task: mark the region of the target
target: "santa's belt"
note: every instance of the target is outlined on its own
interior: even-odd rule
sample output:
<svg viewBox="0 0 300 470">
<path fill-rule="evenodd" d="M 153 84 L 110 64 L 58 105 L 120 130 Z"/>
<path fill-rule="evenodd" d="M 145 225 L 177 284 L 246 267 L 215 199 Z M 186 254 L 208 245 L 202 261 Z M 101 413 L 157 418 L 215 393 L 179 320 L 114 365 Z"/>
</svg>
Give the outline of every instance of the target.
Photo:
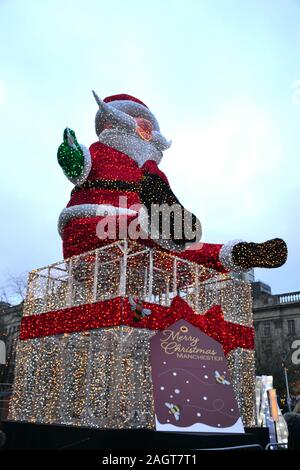
<svg viewBox="0 0 300 470">
<path fill-rule="evenodd" d="M 141 189 L 141 183 L 124 181 L 120 180 L 115 180 L 102 179 L 98 180 L 91 180 L 85 181 L 82 185 L 76 186 L 72 189 L 71 196 L 76 192 L 83 190 L 90 189 L 114 190 L 131 192 L 135 192 L 139 193 Z"/>
</svg>

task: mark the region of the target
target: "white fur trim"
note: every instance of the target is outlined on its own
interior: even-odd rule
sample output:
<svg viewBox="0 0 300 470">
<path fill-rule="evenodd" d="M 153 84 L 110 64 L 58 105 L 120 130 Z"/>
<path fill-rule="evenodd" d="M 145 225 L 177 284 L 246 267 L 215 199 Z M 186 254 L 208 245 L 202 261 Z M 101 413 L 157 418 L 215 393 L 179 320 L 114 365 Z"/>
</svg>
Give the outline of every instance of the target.
<svg viewBox="0 0 300 470">
<path fill-rule="evenodd" d="M 84 166 L 81 175 L 77 177 L 68 177 L 69 180 L 75 185 L 80 185 L 85 182 L 91 170 L 92 165 L 91 156 L 88 148 L 81 144 L 79 144 L 83 153 L 84 159 Z"/>
<path fill-rule="evenodd" d="M 139 214 L 135 211 L 130 209 L 120 207 L 116 207 L 111 205 L 85 204 L 76 205 L 63 209 L 59 217 L 58 224 L 58 230 L 61 237 L 62 235 L 63 229 L 68 222 L 74 218 L 82 218 L 113 215 L 111 216 L 124 215 L 135 215 Z"/>
<path fill-rule="evenodd" d="M 219 255 L 219 259 L 224 267 L 229 270 L 237 273 L 241 273 L 248 272 L 249 268 L 246 269 L 239 266 L 235 264 L 233 260 L 232 253 L 234 246 L 242 242 L 244 242 L 244 240 L 233 240 L 224 244 L 221 249 Z"/>
</svg>

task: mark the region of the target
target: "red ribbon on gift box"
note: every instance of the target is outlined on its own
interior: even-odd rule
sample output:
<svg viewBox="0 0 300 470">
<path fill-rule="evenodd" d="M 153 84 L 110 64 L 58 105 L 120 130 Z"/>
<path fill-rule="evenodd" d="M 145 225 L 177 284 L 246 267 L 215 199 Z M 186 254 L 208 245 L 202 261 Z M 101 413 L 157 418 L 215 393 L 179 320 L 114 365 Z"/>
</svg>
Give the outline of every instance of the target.
<svg viewBox="0 0 300 470">
<path fill-rule="evenodd" d="M 142 318 L 137 322 L 128 299 L 124 297 L 119 297 L 94 303 L 86 304 L 24 317 L 21 324 L 20 339 L 24 340 L 62 334 L 67 334 L 95 329 L 121 326 L 125 325 L 135 328 L 144 328 L 152 330 L 163 330 L 180 319 L 184 319 L 222 344 L 225 355 L 237 348 L 254 349 L 254 328 L 252 327 L 225 321 L 221 306 L 217 305 L 212 307 L 203 314 L 196 313 L 183 299 L 177 296 L 173 300 L 170 306 L 163 306 L 146 302 L 142 302 L 144 307 L 151 310 L 151 314 Z"/>
</svg>

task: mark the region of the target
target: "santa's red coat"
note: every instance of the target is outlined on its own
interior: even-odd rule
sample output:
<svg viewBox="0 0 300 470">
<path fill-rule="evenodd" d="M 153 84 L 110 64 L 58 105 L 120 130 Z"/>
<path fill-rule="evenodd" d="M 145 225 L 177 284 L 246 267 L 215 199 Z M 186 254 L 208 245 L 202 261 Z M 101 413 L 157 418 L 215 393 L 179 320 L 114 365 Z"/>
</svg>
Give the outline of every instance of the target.
<svg viewBox="0 0 300 470">
<path fill-rule="evenodd" d="M 128 209 L 135 204 L 135 211 L 142 204 L 139 194 L 139 186 L 143 178 L 147 173 L 158 175 L 165 183 L 169 184 L 166 176 L 158 167 L 155 161 L 149 160 L 140 168 L 132 158 L 118 151 L 99 142 L 90 145 L 91 169 L 85 182 L 73 189 L 70 200 L 66 207 L 73 208 L 88 204 L 119 206 L 119 198 L 126 196 Z M 111 239 L 102 240 L 96 235 L 97 224 L 103 218 L 99 216 L 83 217 L 74 215 L 65 225 L 62 231 L 63 253 L 66 258 L 96 249 L 104 244 L 111 243 Z M 172 253 L 181 258 L 186 259 L 222 272 L 228 272 L 219 259 L 219 254 L 223 244 L 215 244 L 201 243 L 196 250 L 172 251 Z M 155 245 L 155 241 L 138 238 L 138 241 L 149 246 Z M 137 216 L 128 216 L 118 215 L 118 222 L 125 216 L 128 224 Z"/>
</svg>

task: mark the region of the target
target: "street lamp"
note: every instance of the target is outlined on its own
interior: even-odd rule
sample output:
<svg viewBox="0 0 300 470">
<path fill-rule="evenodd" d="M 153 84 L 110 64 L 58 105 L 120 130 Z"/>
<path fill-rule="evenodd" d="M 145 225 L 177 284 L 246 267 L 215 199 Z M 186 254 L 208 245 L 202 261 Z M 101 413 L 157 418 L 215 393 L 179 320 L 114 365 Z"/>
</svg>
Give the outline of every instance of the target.
<svg viewBox="0 0 300 470">
<path fill-rule="evenodd" d="M 286 358 L 285 358 L 282 363 L 284 370 L 285 382 L 287 395 L 287 399 L 288 411 L 291 412 L 291 400 L 292 402 L 290 395 L 288 379 L 287 373 Z"/>
</svg>

